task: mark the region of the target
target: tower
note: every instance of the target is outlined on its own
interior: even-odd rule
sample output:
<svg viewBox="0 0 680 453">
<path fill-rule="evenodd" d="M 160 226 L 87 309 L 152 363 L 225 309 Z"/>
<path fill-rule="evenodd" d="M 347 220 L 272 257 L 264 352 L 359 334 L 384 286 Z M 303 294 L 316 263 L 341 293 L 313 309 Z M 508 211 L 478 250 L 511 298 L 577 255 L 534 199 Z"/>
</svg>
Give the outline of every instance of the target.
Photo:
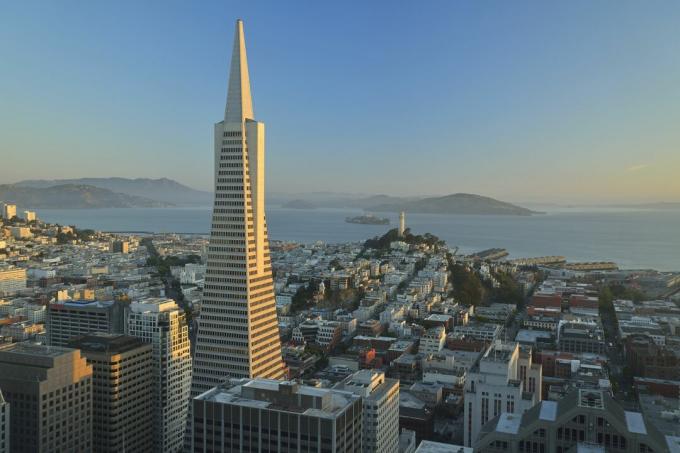
<svg viewBox="0 0 680 453">
<path fill-rule="evenodd" d="M 399 217 L 399 224 L 398 235 L 399 237 L 403 237 L 405 232 L 405 212 L 401 210 Z"/>
<path fill-rule="evenodd" d="M 215 195 L 204 290 L 195 349 L 192 394 L 198 395 L 231 378 L 263 378 L 282 379 L 284 372 L 276 311 L 264 206 L 264 185 L 265 125 L 254 119 L 243 27 L 243 22 L 238 20 L 236 26 L 224 120 L 216 124 L 214 129 L 215 151 Z"/>
</svg>

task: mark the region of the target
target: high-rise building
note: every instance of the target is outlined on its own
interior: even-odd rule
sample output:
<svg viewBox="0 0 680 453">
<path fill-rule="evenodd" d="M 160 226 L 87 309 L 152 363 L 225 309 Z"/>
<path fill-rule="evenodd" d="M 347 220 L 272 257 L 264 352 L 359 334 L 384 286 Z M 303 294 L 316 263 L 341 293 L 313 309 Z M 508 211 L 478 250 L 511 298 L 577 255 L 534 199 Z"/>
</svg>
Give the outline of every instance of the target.
<svg viewBox="0 0 680 453">
<path fill-rule="evenodd" d="M 12 204 L 5 203 L 4 205 L 3 203 L 3 208 L 2 215 L 4 220 L 10 220 L 14 217 L 16 217 L 17 208 L 16 205 Z"/>
<path fill-rule="evenodd" d="M 172 299 L 151 298 L 132 303 L 127 310 L 126 333 L 152 345 L 152 373 L 153 389 L 152 393 L 153 413 L 153 451 L 158 452 L 176 452 L 182 449 L 184 440 L 191 387 L 191 361 L 188 327 L 184 313 Z"/>
<path fill-rule="evenodd" d="M 224 121 L 215 124 L 215 196 L 203 297 L 195 349 L 192 394 L 197 395 L 230 378 L 257 377 L 280 379 L 284 377 L 285 371 L 282 359 L 265 215 L 265 179 L 264 168 L 265 146 L 265 125 L 254 118 L 243 28 L 243 22 L 237 20 Z"/>
<path fill-rule="evenodd" d="M 74 452 L 92 451 L 92 368 L 78 350 L 67 348 L 43 346 L 25 342 L 21 342 L 0 348 L 0 388 L 6 400 L 11 405 L 11 451 L 16 453 L 55 452 L 65 451 Z"/>
<path fill-rule="evenodd" d="M 405 212 L 401 210 L 399 217 L 399 222 L 398 235 L 399 237 L 403 237 L 405 233 Z"/>
<path fill-rule="evenodd" d="M 478 440 L 474 444 L 474 450 L 481 453 L 500 452 L 516 453 L 525 452 L 618 452 L 622 453 L 653 452 L 677 452 L 677 436 L 664 436 L 651 421 L 647 419 L 640 412 L 627 411 L 606 392 L 601 390 L 576 389 L 558 401 L 544 401 L 522 414 L 501 414 L 489 422 L 482 430 Z"/>
<path fill-rule="evenodd" d="M 79 349 L 93 369 L 92 385 L 93 389 L 92 452 L 150 451 L 152 447 L 152 420 L 150 416 L 152 409 L 152 345 L 144 342 L 137 338 L 118 334 L 91 334 L 71 340 L 68 346 Z"/>
<path fill-rule="evenodd" d="M 49 303 L 48 308 L 46 322 L 47 338 L 48 344 L 54 346 L 66 346 L 70 339 L 95 332 L 112 333 L 124 333 L 124 303 L 117 301 L 74 301 L 68 300 Z"/>
<path fill-rule="evenodd" d="M 399 380 L 386 378 L 384 372 L 369 370 L 360 370 L 336 385 L 334 389 L 349 391 L 362 398 L 363 425 L 362 432 L 362 445 L 364 453 L 381 452 L 397 452 L 399 448 Z"/>
<path fill-rule="evenodd" d="M 350 392 L 299 385 L 295 382 L 266 379 L 254 379 L 242 378 L 214 388 L 193 399 L 193 421 L 192 452 L 232 452 L 245 451 L 261 453 L 270 452 L 290 453 L 307 452 L 320 452 L 333 453 L 362 451 L 362 402 L 360 397 Z"/>
<path fill-rule="evenodd" d="M 10 453 L 10 407 L 9 403 L 5 399 L 0 388 L 0 453 Z"/>
<path fill-rule="evenodd" d="M 495 341 L 486 351 L 479 361 L 469 371 L 465 380 L 464 403 L 464 442 L 466 447 L 472 447 L 482 428 L 487 422 L 503 413 L 520 415 L 541 401 L 542 373 L 542 366 L 532 363 L 532 355 L 520 350 L 519 343 Z"/>
</svg>

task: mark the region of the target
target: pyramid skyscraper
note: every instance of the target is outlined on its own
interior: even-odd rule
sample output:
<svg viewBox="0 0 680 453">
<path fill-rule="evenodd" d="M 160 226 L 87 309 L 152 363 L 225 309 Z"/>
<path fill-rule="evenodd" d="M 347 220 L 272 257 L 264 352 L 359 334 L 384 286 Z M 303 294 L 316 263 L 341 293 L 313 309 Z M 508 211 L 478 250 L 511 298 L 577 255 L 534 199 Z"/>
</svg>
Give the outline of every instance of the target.
<svg viewBox="0 0 680 453">
<path fill-rule="evenodd" d="M 224 120 L 215 125 L 215 195 L 204 290 L 195 348 L 192 395 L 197 395 L 232 377 L 258 377 L 284 379 L 285 369 L 282 359 L 265 214 L 265 178 L 264 167 L 265 145 L 265 125 L 254 119 L 243 27 L 243 22 L 238 20 L 236 26 Z"/>
</svg>

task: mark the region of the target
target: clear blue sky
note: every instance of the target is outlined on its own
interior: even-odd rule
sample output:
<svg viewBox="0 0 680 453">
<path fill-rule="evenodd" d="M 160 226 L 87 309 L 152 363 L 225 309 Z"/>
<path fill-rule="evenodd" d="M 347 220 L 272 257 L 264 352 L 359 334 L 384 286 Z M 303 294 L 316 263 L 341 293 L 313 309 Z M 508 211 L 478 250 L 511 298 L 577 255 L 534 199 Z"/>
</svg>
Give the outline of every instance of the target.
<svg viewBox="0 0 680 453">
<path fill-rule="evenodd" d="M 207 190 L 212 182 L 212 125 L 223 116 L 234 20 L 244 18 L 256 117 L 267 124 L 267 165 L 269 190 L 276 192 L 321 191 L 405 194 L 479 193 L 511 201 L 680 200 L 680 1 L 477 2 L 443 1 L 285 2 L 281 1 L 215 2 L 160 1 L 146 2 L 5 2 L 0 11 L 0 182 L 6 183 L 28 178 L 61 178 L 87 176 L 168 177 Z"/>
</svg>

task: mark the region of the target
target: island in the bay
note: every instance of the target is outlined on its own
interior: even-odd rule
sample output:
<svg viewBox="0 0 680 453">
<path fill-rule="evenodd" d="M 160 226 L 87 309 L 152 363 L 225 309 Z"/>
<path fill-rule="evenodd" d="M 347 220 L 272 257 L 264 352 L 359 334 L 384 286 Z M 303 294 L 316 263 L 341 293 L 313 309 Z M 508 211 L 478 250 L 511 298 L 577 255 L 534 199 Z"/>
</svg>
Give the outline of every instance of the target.
<svg viewBox="0 0 680 453">
<path fill-rule="evenodd" d="M 390 223 L 389 218 L 383 218 L 375 216 L 371 214 L 364 215 L 352 217 L 346 217 L 345 221 L 348 223 L 360 224 L 373 225 L 386 225 Z"/>
</svg>

